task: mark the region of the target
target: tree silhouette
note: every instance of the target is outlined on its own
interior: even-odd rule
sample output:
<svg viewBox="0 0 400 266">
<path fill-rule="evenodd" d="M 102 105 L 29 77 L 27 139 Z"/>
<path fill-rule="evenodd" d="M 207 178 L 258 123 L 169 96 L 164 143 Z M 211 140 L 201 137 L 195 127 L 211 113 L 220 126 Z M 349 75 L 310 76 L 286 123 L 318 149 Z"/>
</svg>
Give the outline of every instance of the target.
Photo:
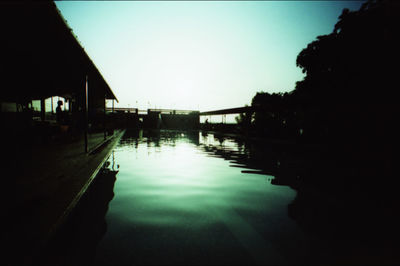
<svg viewBox="0 0 400 266">
<path fill-rule="evenodd" d="M 325 128 L 324 136 L 344 132 L 341 141 L 352 135 L 358 136 L 381 124 L 381 120 L 393 116 L 393 98 L 394 94 L 393 85 L 396 76 L 394 66 L 398 63 L 395 58 L 398 53 L 398 42 L 395 38 L 399 31 L 394 27 L 400 4 L 392 1 L 368 1 L 362 5 L 359 11 L 351 11 L 344 9 L 331 34 L 320 36 L 301 51 L 297 58 L 296 63 L 306 75 L 304 79 L 296 84 L 295 94 L 306 113 L 307 121 L 313 121 L 314 128 L 306 128 L 309 130 L 321 133 Z"/>
<path fill-rule="evenodd" d="M 328 156 L 339 164 L 357 169 L 356 176 L 393 176 L 395 164 L 394 158 L 395 150 L 393 145 L 397 140 L 397 127 L 396 123 L 398 115 L 396 98 L 397 66 L 399 58 L 399 31 L 396 27 L 400 9 L 400 1 L 368 1 L 357 11 L 343 10 L 331 34 L 319 36 L 299 53 L 296 63 L 306 75 L 303 80 L 297 82 L 295 90 L 289 93 L 274 93 L 260 92 L 255 95 L 252 101 L 255 112 L 252 125 L 257 134 L 265 137 L 280 138 L 295 137 L 304 142 L 312 142 L 324 147 Z"/>
<path fill-rule="evenodd" d="M 247 112 L 249 113 L 240 113 L 237 117 L 236 115 L 235 120 L 239 127 L 240 131 L 244 132 L 248 132 L 249 131 L 251 126 L 253 113 L 251 112 Z M 248 107 L 247 103 L 245 106 L 246 107 Z"/>
<path fill-rule="evenodd" d="M 397 140 L 396 132 L 397 108 L 396 98 L 397 68 L 399 57 L 399 43 L 398 39 L 399 31 L 396 27 L 400 11 L 400 3 L 395 1 L 368 1 L 357 11 L 351 11 L 344 9 L 331 34 L 318 37 L 299 53 L 296 63 L 306 75 L 302 81 L 297 82 L 296 87 L 290 96 L 295 103 L 297 112 L 302 114 L 303 118 L 300 122 L 300 127 L 304 128 L 305 136 L 310 136 L 309 141 L 327 145 L 330 154 L 343 165 L 357 169 L 355 176 L 359 178 L 388 177 L 394 177 L 394 144 Z"/>
<path fill-rule="evenodd" d="M 258 134 L 264 137 L 281 138 L 286 138 L 289 136 L 293 136 L 296 130 L 293 126 L 295 124 L 295 110 L 291 95 L 288 93 L 277 93 L 259 92 L 252 98 L 252 106 L 255 111 L 253 124 L 255 129 Z"/>
</svg>

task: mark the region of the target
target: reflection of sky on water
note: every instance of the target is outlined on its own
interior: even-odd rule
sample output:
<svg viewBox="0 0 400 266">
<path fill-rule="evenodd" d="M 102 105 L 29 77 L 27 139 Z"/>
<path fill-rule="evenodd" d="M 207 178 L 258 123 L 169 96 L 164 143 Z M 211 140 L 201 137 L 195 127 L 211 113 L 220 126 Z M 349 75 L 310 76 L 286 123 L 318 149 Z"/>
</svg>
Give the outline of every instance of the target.
<svg viewBox="0 0 400 266">
<path fill-rule="evenodd" d="M 218 146 L 222 149 L 229 150 L 244 156 L 245 152 L 235 141 L 227 139 L 219 139 L 212 135 L 178 133 L 174 134 L 162 132 L 160 135 L 150 136 L 139 135 L 123 139 L 115 151 L 115 158 L 120 167 L 114 190 L 115 194 L 106 217 L 108 229 L 98 251 L 98 262 L 108 260 L 102 252 L 110 252 L 119 254 L 121 261 L 129 263 L 133 260 L 121 246 L 134 246 L 139 251 L 145 246 L 151 245 L 155 250 L 165 245 L 171 245 L 181 248 L 187 253 L 205 251 L 210 256 L 215 255 L 216 249 L 210 248 L 210 242 L 226 240 L 221 248 L 226 252 L 237 252 L 238 258 L 243 260 L 240 250 L 250 255 L 253 261 L 264 262 L 267 253 L 270 257 L 269 262 L 281 259 L 280 253 L 273 250 L 271 241 L 278 237 L 280 243 L 291 234 L 299 234 L 296 224 L 287 217 L 287 206 L 295 197 L 295 191 L 288 187 L 271 185 L 269 176 L 242 173 L 240 167 L 230 167 L 231 161 L 213 157 L 203 148 Z M 171 253 L 168 258 L 182 256 Z M 196 255 L 191 255 L 188 259 L 196 260 Z M 153 240 L 154 235 L 162 236 Z M 197 248 L 192 247 L 196 243 Z M 258 248 L 253 247 L 257 243 Z M 147 254 L 146 259 L 150 259 Z"/>
</svg>

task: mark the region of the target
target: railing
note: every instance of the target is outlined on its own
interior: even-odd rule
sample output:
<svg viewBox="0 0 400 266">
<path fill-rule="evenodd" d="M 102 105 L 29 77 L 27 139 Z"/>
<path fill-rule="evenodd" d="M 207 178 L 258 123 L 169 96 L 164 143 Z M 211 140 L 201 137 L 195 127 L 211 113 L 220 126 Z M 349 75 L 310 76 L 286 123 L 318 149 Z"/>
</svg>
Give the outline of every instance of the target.
<svg viewBox="0 0 400 266">
<path fill-rule="evenodd" d="M 113 107 L 115 108 L 110 107 L 106 107 L 106 111 L 123 112 L 133 113 L 137 113 L 148 112 L 145 110 L 139 110 L 136 108 L 119 107 Z"/>
<path fill-rule="evenodd" d="M 113 108 L 107 107 L 105 111 L 125 112 L 141 114 L 157 113 L 166 114 L 182 114 L 186 115 L 191 114 L 197 114 L 201 116 L 210 115 L 219 115 L 236 114 L 243 113 L 252 112 L 256 111 L 257 108 L 252 106 L 244 106 L 246 107 L 231 108 L 227 109 L 223 109 L 211 111 L 201 112 L 197 110 L 186 110 L 164 109 L 154 109 L 140 110 L 137 108 L 117 107 Z"/>
<path fill-rule="evenodd" d="M 148 109 L 148 112 L 158 112 L 162 114 L 190 114 L 199 113 L 199 111 L 195 110 L 183 110 L 165 109 Z"/>
<path fill-rule="evenodd" d="M 140 110 L 137 108 L 117 107 L 112 108 L 110 107 L 106 107 L 106 111 L 123 112 L 133 113 L 142 114 L 156 113 L 167 114 L 186 114 L 184 115 L 200 113 L 199 111 L 193 110 L 184 110 L 164 109 L 154 109 Z"/>
</svg>

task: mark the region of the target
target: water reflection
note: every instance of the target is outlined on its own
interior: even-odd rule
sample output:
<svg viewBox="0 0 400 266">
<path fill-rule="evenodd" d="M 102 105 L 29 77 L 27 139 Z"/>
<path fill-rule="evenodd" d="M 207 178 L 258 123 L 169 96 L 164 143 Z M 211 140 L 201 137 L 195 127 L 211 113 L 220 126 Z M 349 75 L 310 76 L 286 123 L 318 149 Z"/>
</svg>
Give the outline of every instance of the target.
<svg viewBox="0 0 400 266">
<path fill-rule="evenodd" d="M 148 147 L 160 147 L 160 141 L 164 145 L 175 147 L 177 142 L 181 142 L 183 141 L 197 145 L 199 145 L 199 135 L 198 131 L 173 131 L 161 130 L 153 129 L 155 130 L 148 129 L 150 130 L 132 130 L 126 132 L 121 140 L 121 145 L 135 146 L 136 149 L 139 143 L 147 143 Z"/>
<path fill-rule="evenodd" d="M 281 145 L 276 145 L 262 141 L 246 141 L 240 138 L 217 134 L 202 134 L 200 138 L 200 143 L 203 150 L 211 156 L 227 160 L 231 163 L 230 166 L 240 168 L 242 173 L 263 175 L 275 185 L 283 185 L 295 187 L 299 183 L 298 176 L 302 173 L 300 164 L 294 167 L 293 147 Z"/>
<path fill-rule="evenodd" d="M 111 156 L 105 164 L 88 190 L 82 198 L 65 224 L 54 238 L 50 242 L 47 249 L 43 252 L 43 256 L 36 262 L 40 264 L 59 265 L 86 265 L 92 263 L 95 255 L 97 246 L 103 237 L 107 230 L 107 224 L 105 218 L 109 206 L 109 202 L 114 198 L 114 185 L 118 171 L 119 166 L 115 161 L 115 155 L 113 152 Z"/>
<path fill-rule="evenodd" d="M 55 261 L 70 264 L 77 262 L 90 262 L 97 265 L 146 264 L 304 264 L 389 262 L 381 259 L 383 254 L 389 254 L 389 258 L 394 258 L 398 229 L 394 230 L 399 219 L 380 220 L 382 214 L 368 212 L 370 206 L 364 202 L 339 202 L 328 193 L 331 188 L 317 190 L 308 184 L 307 180 L 327 177 L 326 163 L 318 159 L 318 152 L 288 145 L 258 141 L 248 141 L 223 135 L 178 131 L 137 131 L 126 133 L 110 157 L 107 173 L 115 178 L 103 179 L 104 183 L 91 197 L 97 200 L 78 211 L 68 232 L 60 242 L 66 243 L 56 247 L 51 263 Z M 122 167 L 115 183 L 117 164 Z M 97 208 L 97 214 L 85 219 L 93 210 Z"/>
<path fill-rule="evenodd" d="M 270 161 L 275 155 L 274 149 L 267 147 L 268 151 L 260 152 L 252 144 L 225 138 L 224 136 L 204 135 L 198 132 L 164 131 L 144 131 L 125 135 L 115 150 L 121 169 L 115 187 L 116 196 L 111 203 L 106 218 L 108 226 L 108 231 L 99 245 L 95 260 L 95 264 L 246 264 L 287 263 L 293 260 L 302 261 L 302 251 L 305 246 L 302 233 L 287 215 L 287 206 L 295 198 L 295 191 L 287 187 L 271 185 L 272 176 L 248 174 L 249 170 L 266 172 L 276 163 Z M 284 253 L 291 253 L 291 258 Z"/>
<path fill-rule="evenodd" d="M 277 156 L 271 146 L 258 145 L 256 149 L 252 143 L 240 141 L 240 139 L 233 139 L 235 138 L 214 134 L 209 134 L 202 137 L 200 142 L 204 151 L 216 157 L 222 158 L 231 162 L 230 166 L 249 169 L 249 171 L 243 170 L 244 173 L 253 173 L 250 170 L 255 170 L 254 173 L 257 173 L 273 175 L 274 174 L 277 162 Z"/>
</svg>

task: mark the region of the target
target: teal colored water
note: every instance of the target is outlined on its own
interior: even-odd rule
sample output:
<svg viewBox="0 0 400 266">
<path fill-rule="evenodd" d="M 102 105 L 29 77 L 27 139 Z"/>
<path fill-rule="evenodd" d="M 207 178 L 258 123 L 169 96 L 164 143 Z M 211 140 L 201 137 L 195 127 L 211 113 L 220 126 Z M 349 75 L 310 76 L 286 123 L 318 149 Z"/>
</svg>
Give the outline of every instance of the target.
<svg viewBox="0 0 400 266">
<path fill-rule="evenodd" d="M 45 262 L 49 264 L 140 265 L 178 265 L 221 265 L 288 264 L 321 263 L 318 257 L 325 257 L 336 244 L 327 244 L 304 230 L 309 223 L 313 227 L 319 223 L 313 220 L 313 213 L 304 197 L 299 198 L 299 193 L 287 185 L 288 181 L 274 175 L 289 151 L 281 145 L 272 145 L 262 142 L 249 142 L 220 135 L 173 131 L 139 132 L 126 132 L 105 165 L 75 209 L 69 220 L 49 246 L 49 250 L 45 253 Z"/>
<path fill-rule="evenodd" d="M 316 182 L 332 169 L 325 167 L 324 161 L 318 159 L 318 151 L 287 143 L 255 140 L 247 141 L 222 135 L 204 134 L 196 132 L 160 131 L 147 132 L 139 131 L 125 134 L 63 227 L 51 241 L 38 259 L 38 264 L 62 265 L 262 265 L 381 264 L 385 262 L 397 262 L 398 224 L 393 211 L 390 220 L 380 212 L 372 212 L 368 202 L 343 200 L 339 197 L 347 186 L 343 178 L 330 180 L 332 184 L 339 182 L 336 186 L 315 188 L 309 178 L 314 176 Z"/>
<path fill-rule="evenodd" d="M 96 249 L 95 264 L 130 264 L 134 263 L 167 264 L 204 264 L 283 263 L 292 261 L 294 253 L 300 255 L 302 235 L 295 222 L 288 217 L 288 206 L 296 196 L 296 191 L 286 186 L 271 185 L 272 175 L 243 173 L 245 165 L 239 163 L 250 156 L 248 148 L 232 139 L 219 137 L 209 134 L 165 131 L 151 135 L 141 132 L 136 135 L 125 136 L 114 150 L 110 163 L 120 165 L 114 186 L 114 195 L 106 215 L 107 231 Z M 261 158 L 251 158 L 254 162 Z M 264 158 L 268 158 L 268 154 L 264 154 Z"/>
</svg>

